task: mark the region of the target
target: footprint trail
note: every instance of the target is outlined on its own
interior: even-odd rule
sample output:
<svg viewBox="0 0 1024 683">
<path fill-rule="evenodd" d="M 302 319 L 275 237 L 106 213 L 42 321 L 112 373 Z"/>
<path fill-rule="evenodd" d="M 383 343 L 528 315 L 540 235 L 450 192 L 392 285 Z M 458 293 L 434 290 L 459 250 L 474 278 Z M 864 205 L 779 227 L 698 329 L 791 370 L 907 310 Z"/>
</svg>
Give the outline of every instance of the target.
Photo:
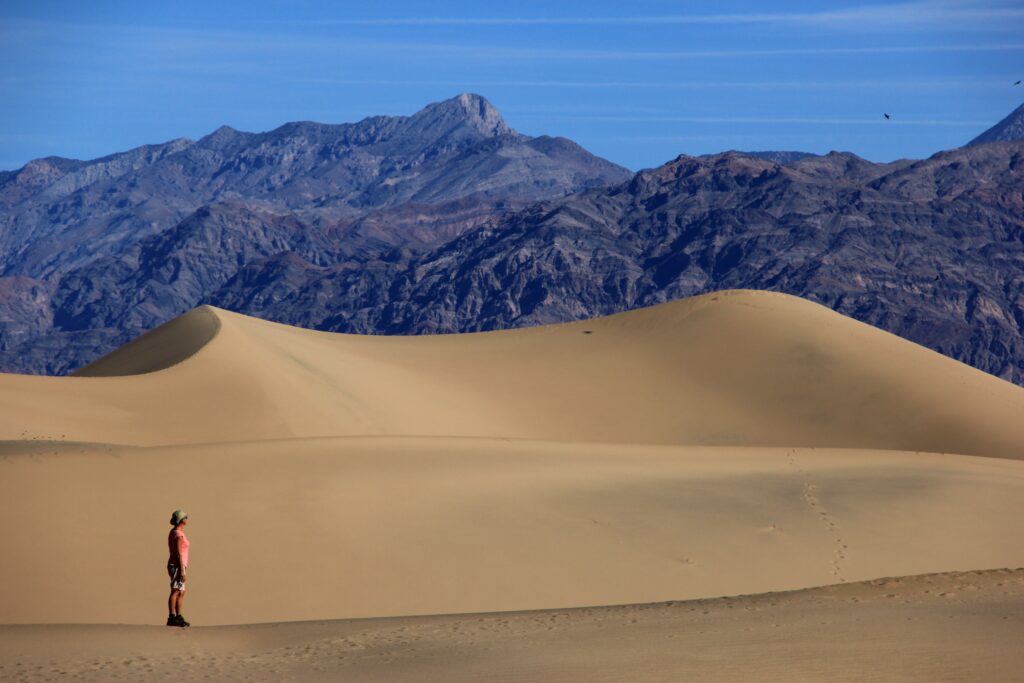
<svg viewBox="0 0 1024 683">
<path fill-rule="evenodd" d="M 824 506 L 818 496 L 818 486 L 811 481 L 806 470 L 799 465 L 796 459 L 796 449 L 790 449 L 787 453 L 787 463 L 796 470 L 802 481 L 802 498 L 810 510 L 826 528 L 832 537 L 834 546 L 829 564 L 832 576 L 840 583 L 846 583 L 846 578 L 843 571 L 843 563 L 846 558 L 847 545 L 841 535 L 838 524 L 832 515 Z"/>
</svg>

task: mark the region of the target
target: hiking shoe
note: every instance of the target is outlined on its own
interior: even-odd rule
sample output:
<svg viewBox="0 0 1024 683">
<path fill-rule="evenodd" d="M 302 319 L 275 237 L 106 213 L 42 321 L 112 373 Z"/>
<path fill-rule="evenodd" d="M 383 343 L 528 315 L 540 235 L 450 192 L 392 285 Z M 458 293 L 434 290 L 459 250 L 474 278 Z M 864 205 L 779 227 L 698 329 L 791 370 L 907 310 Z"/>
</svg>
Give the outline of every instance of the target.
<svg viewBox="0 0 1024 683">
<path fill-rule="evenodd" d="M 178 626 L 177 617 L 176 615 L 169 615 L 167 619 L 166 625 L 169 626 Z"/>
<path fill-rule="evenodd" d="M 191 625 L 190 622 L 186 621 L 183 616 L 184 615 L 176 615 L 176 625 L 180 627 L 188 627 Z"/>
</svg>

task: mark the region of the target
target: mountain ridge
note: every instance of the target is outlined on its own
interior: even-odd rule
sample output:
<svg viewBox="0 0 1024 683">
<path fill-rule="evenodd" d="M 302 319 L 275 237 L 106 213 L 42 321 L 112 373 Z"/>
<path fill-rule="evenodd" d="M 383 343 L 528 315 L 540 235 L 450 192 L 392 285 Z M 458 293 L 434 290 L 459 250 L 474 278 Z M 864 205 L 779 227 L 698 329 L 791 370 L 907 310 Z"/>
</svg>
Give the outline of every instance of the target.
<svg viewBox="0 0 1024 683">
<path fill-rule="evenodd" d="M 0 204 L 8 208 L 0 218 L 0 275 L 20 275 L 45 279 L 60 271 L 62 265 L 81 266 L 97 256 L 92 244 L 98 240 L 119 249 L 172 225 L 203 204 L 227 195 L 268 202 L 336 221 L 409 201 L 443 202 L 475 195 L 529 200 L 561 195 L 586 186 L 615 183 L 629 176 L 629 172 L 575 147 L 576 158 L 555 160 L 543 153 L 543 144 L 529 145 L 533 139 L 514 132 L 483 97 L 465 94 L 404 117 L 369 117 L 352 124 L 289 123 L 263 133 L 246 133 L 224 126 L 196 141 L 179 139 L 158 145 L 148 145 L 90 161 L 31 162 L 0 184 Z M 469 174 L 480 184 L 493 176 L 492 186 L 474 189 L 473 182 L 451 183 L 445 179 Z M 59 264 L 49 257 L 57 247 L 49 235 L 60 240 L 64 254 Z M 129 182 L 118 182 L 129 172 L 134 172 Z M 487 159 L 494 161 L 489 169 L 480 165 Z"/>
<path fill-rule="evenodd" d="M 494 107 L 479 95 L 465 94 L 429 105 L 409 116 L 373 116 L 354 123 L 291 122 L 262 133 L 243 132 L 225 125 L 196 140 L 181 138 L 84 161 L 53 157 L 32 161 L 17 171 L 0 174 L 0 367 L 7 371 L 64 372 L 91 355 L 90 346 L 116 344 L 183 311 L 163 308 L 182 297 L 148 291 L 165 303 L 147 303 L 122 315 L 138 324 L 125 329 L 97 331 L 86 322 L 88 310 L 109 309 L 125 303 L 119 292 L 104 305 L 99 294 L 133 278 L 146 244 L 160 244 L 161 236 L 185 222 L 218 216 L 217 223 L 238 246 L 249 239 L 244 230 L 263 231 L 251 217 L 261 215 L 271 224 L 290 224 L 292 237 L 320 245 L 305 256 L 322 265 L 353 257 L 370 258 L 392 249 L 421 250 L 504 212 L 542 198 L 562 196 L 587 187 L 614 184 L 631 176 L 627 170 L 594 156 L 571 141 L 520 135 L 508 126 Z M 56 343 L 66 358 L 38 364 L 43 349 L 53 352 Z M 240 264 L 232 264 L 237 255 L 222 260 L 229 277 Z M 234 206 L 238 214 L 224 218 L 224 206 Z M 24 354 L 33 339 L 39 348 Z M 142 274 L 142 281 L 160 282 Z"/>
<path fill-rule="evenodd" d="M 927 160 L 872 164 L 851 155 L 835 154 L 782 165 L 732 152 L 705 159 L 685 156 L 609 190 L 592 190 L 509 214 L 402 264 L 380 263 L 371 268 L 317 271 L 304 280 L 293 267 L 286 290 L 278 290 L 276 302 L 242 298 L 247 286 L 231 280 L 209 301 L 219 306 L 285 322 L 330 330 L 398 334 L 488 330 L 585 318 L 723 288 L 754 288 L 800 295 L 1011 380 L 1020 381 L 1024 356 L 1022 283 L 1015 274 L 1024 262 L 1024 207 L 1017 192 L 1024 161 L 1023 143 L 1003 143 L 991 147 L 951 150 Z M 245 271 L 248 282 L 262 282 L 254 263 Z M 320 300 L 335 302 L 328 311 L 306 303 Z"/>
<path fill-rule="evenodd" d="M 947 150 L 926 159 L 877 164 L 843 151 L 819 155 L 729 152 L 699 157 L 686 156 L 611 182 L 576 143 L 555 137 L 528 138 L 508 130 L 478 100 L 453 98 L 410 117 L 371 117 L 356 124 L 286 123 L 287 138 L 219 129 L 217 143 L 192 144 L 172 156 L 216 171 L 205 183 L 229 188 L 214 198 L 118 241 L 117 230 L 87 233 L 99 240 L 95 253 L 81 254 L 55 234 L 33 269 L 10 267 L 0 274 L 0 362 L 6 370 L 64 373 L 203 302 L 289 324 L 333 331 L 379 334 L 414 334 L 501 329 L 587 318 L 724 288 L 764 289 L 803 296 L 1014 382 L 1024 382 L 1024 311 L 1022 301 L 1024 210 L 1022 142 L 999 142 Z M 403 158 L 372 153 L 396 144 L 403 126 L 433 129 L 444 164 L 425 154 L 420 139 Z M 298 140 L 328 161 L 308 177 L 276 178 L 297 160 L 279 140 Z M 137 218 L 165 210 L 130 173 L 118 182 L 137 185 L 128 211 Z M 339 186 L 332 150 L 355 141 L 361 144 L 344 162 L 360 181 Z M 458 118 L 475 117 L 473 125 L 451 128 Z M 212 148 L 242 150 L 226 156 Z"/>
</svg>

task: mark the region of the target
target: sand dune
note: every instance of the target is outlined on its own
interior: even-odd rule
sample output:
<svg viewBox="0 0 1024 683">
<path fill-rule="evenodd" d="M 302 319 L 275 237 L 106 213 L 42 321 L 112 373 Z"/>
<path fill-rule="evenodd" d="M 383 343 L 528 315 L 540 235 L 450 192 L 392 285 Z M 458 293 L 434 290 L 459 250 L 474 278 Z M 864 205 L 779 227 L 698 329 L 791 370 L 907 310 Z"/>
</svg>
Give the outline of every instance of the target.
<svg viewBox="0 0 1024 683">
<path fill-rule="evenodd" d="M 0 676 L 9 681 L 77 680 L 360 681 L 688 681 L 920 681 L 1021 681 L 1019 644 L 1024 636 L 1024 571 L 994 571 L 920 576 L 738 598 L 563 610 L 215 627 L 170 630 L 157 626 L 0 626 Z"/>
<path fill-rule="evenodd" d="M 809 302 L 782 295 L 743 291 L 718 293 L 591 321 L 494 333 L 409 338 L 338 335 L 296 329 L 206 307 L 191 312 L 66 378 L 0 375 L 0 515 L 6 526 L 0 564 L 0 624 L 159 624 L 164 616 L 167 515 L 174 508 L 188 509 L 193 548 L 186 613 L 199 625 L 505 612 L 692 599 L 783 591 L 904 575 L 1024 566 L 1019 521 L 1024 515 L 1024 390 Z M 668 672 L 743 673 L 631 645 L 616 649 L 577 611 L 558 640 L 570 653 L 589 642 L 595 662 L 607 661 L 611 678 L 645 651 Z M 815 626 L 825 610 L 865 644 L 882 632 L 856 622 L 868 617 L 896 632 L 903 612 L 889 606 L 866 612 L 846 599 L 786 617 L 806 654 L 825 642 Z M 941 639 L 992 623 L 966 619 L 943 631 L 947 613 L 932 593 L 919 591 L 902 603 L 926 617 L 920 663 L 951 651 Z M 124 642 L 149 642 L 149 631 L 21 626 L 1 631 L 12 639 L 99 637 L 95 652 L 122 652 Z M 398 673 L 364 657 L 359 675 L 426 679 L 463 646 L 449 633 L 436 657 L 406 652 Z M 595 676 L 556 662 L 547 674 L 517 676 L 508 658 L 472 648 L 488 639 L 476 629 L 464 651 L 507 678 Z M 733 649 L 767 647 L 773 627 L 753 616 L 742 636 L 737 621 L 714 643 Z M 305 679 L 329 671 L 277 648 L 267 664 Z M 268 631 L 243 627 L 222 633 L 242 651 L 261 648 Z M 658 639 L 697 625 L 672 611 L 655 631 Z M 47 659 L 87 676 L 111 673 L 98 654 L 94 670 L 64 658 Z M 315 636 L 336 643 L 364 626 L 347 621 Z M 310 627 L 282 626 L 271 632 L 283 642 L 301 642 Z M 9 649 L 0 655 L 0 678 L 25 672 Z M 978 588 L 991 615 L 999 581 Z M 541 658 L 557 656 L 533 635 L 526 639 Z M 121 671 L 160 678 L 163 665 L 137 668 Z M 635 641 L 640 633 L 622 625 L 615 641 Z M 474 617 L 448 617 L 465 636 Z M 196 635 L 194 641 L 217 649 L 220 636 Z M 1006 638 L 993 644 L 1003 667 Z M 400 628 L 433 629 L 414 619 Z M 483 676 L 469 665 L 461 679 Z"/>
<path fill-rule="evenodd" d="M 925 572 L 1024 566 L 1018 521 L 1024 516 L 1024 466 L 1017 460 L 917 453 L 850 450 L 639 446 L 469 439 L 374 437 L 80 451 L 74 445 L 1 458 L 0 515 L 9 530 L 0 562 L 2 619 L 6 623 L 154 623 L 162 619 L 167 511 L 184 506 L 192 516 L 192 590 L 187 611 L 197 623 L 210 624 L 531 609 L 656 601 L 754 593 Z"/>
<path fill-rule="evenodd" d="M 585 322 L 492 333 L 427 337 L 369 337 L 320 333 L 274 324 L 210 308 L 198 309 L 67 378 L 0 375 L 0 439 L 52 439 L 142 445 L 159 445 L 320 436 L 385 435 L 466 436 L 568 441 L 694 445 L 832 447 L 947 452 L 1021 458 L 1024 390 L 817 305 L 786 295 L 742 291 L 718 293 Z"/>
</svg>

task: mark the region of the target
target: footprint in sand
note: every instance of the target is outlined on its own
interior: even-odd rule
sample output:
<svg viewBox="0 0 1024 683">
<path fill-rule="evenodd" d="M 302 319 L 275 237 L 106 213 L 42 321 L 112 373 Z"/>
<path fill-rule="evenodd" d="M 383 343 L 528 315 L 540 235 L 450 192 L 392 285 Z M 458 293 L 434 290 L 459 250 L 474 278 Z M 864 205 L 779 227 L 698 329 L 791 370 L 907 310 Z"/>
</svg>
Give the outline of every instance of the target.
<svg viewBox="0 0 1024 683">
<path fill-rule="evenodd" d="M 824 525 L 832 537 L 836 548 L 833 559 L 829 561 L 830 573 L 841 583 L 847 582 L 842 567 L 842 563 L 846 558 L 844 551 L 848 548 L 838 533 L 838 525 L 832 516 L 824 507 L 817 495 L 818 486 L 809 480 L 806 471 L 797 464 L 795 449 L 790 449 L 786 455 L 787 463 L 794 468 L 803 480 L 802 498 L 808 506 L 812 512 L 816 513 L 818 518 Z"/>
</svg>

